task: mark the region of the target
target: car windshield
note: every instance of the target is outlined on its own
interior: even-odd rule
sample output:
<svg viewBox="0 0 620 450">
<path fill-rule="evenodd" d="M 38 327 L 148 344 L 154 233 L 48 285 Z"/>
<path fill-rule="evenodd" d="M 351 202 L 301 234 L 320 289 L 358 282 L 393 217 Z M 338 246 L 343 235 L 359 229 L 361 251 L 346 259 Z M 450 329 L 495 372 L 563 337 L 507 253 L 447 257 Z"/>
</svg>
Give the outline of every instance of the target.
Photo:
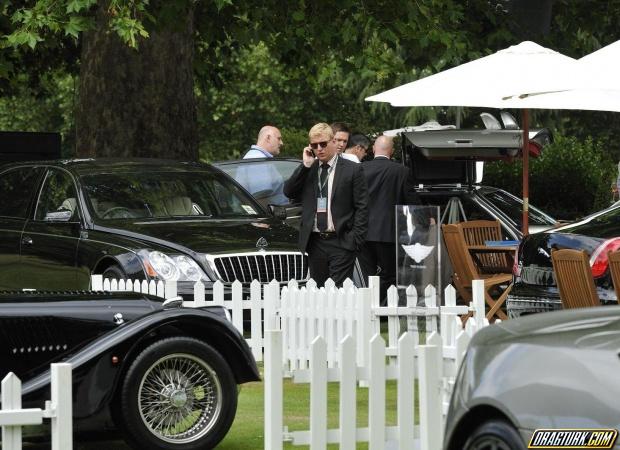
<svg viewBox="0 0 620 450">
<path fill-rule="evenodd" d="M 224 218 L 255 217 L 262 213 L 255 202 L 235 184 L 221 175 L 206 171 L 143 171 L 139 172 L 102 173 L 86 175 L 81 178 L 82 187 L 88 199 L 90 212 L 96 217 L 103 220 L 122 219 L 175 217 L 208 218 Z"/>
<path fill-rule="evenodd" d="M 523 204 L 520 199 L 505 191 L 500 190 L 488 191 L 485 192 L 481 190 L 480 193 L 485 199 L 494 205 L 505 214 L 509 217 L 520 227 L 522 223 L 522 216 Z M 554 226 L 555 220 L 537 208 L 529 204 L 529 219 L 530 225 Z"/>
<path fill-rule="evenodd" d="M 284 205 L 289 203 L 289 199 L 283 194 L 283 186 L 285 182 L 302 161 L 286 160 L 280 160 L 269 158 L 261 158 L 263 159 L 241 161 L 234 163 L 226 163 L 217 166 L 233 178 L 254 196 L 254 198 L 264 206 L 269 204 L 280 205 Z"/>
</svg>

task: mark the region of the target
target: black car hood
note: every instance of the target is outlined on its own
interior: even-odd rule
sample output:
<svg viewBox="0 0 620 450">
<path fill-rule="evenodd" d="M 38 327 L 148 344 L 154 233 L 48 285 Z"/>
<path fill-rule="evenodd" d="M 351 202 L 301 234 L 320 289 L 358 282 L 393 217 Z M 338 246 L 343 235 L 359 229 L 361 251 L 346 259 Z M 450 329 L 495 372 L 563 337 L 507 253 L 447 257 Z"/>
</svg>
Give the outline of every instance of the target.
<svg viewBox="0 0 620 450">
<path fill-rule="evenodd" d="M 264 246 L 266 240 L 265 250 L 278 250 L 297 251 L 297 231 L 291 227 L 273 220 L 259 219 L 228 219 L 224 220 L 166 219 L 167 220 L 110 221 L 103 225 L 96 225 L 97 230 L 121 235 L 145 242 L 151 242 L 181 251 L 190 251 L 209 254 L 228 253 L 236 251 L 256 251 L 259 239 Z"/>
</svg>

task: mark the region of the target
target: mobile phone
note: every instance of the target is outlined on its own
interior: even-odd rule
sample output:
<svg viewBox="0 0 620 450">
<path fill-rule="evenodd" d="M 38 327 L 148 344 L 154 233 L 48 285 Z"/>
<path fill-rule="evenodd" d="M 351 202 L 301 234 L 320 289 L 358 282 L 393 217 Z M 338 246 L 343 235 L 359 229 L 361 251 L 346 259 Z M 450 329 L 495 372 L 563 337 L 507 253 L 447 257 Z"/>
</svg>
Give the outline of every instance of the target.
<svg viewBox="0 0 620 450">
<path fill-rule="evenodd" d="M 316 155 L 313 149 L 311 149 L 313 148 L 309 146 L 309 149 L 312 155 L 312 156 L 316 158 Z"/>
</svg>

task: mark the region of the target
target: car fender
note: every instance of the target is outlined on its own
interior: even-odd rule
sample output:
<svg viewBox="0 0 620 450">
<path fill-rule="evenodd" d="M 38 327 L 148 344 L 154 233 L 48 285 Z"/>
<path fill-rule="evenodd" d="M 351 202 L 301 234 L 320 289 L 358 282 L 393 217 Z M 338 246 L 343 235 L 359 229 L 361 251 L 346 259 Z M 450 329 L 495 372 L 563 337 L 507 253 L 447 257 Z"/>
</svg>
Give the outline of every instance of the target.
<svg viewBox="0 0 620 450">
<path fill-rule="evenodd" d="M 136 356 L 147 346 L 164 337 L 181 335 L 193 337 L 204 341 L 216 349 L 229 364 L 236 378 L 237 384 L 261 379 L 253 357 L 245 340 L 227 320 L 205 309 L 178 308 L 154 312 L 130 323 L 124 324 L 95 340 L 75 354 L 63 361 L 72 365 L 72 373 L 74 396 L 74 417 L 82 418 L 91 416 L 113 401 L 116 388 Z M 42 402 L 49 397 L 51 374 L 48 370 L 40 375 L 24 383 L 22 392 L 26 403 Z M 118 358 L 118 363 L 113 363 L 112 357 Z"/>
</svg>

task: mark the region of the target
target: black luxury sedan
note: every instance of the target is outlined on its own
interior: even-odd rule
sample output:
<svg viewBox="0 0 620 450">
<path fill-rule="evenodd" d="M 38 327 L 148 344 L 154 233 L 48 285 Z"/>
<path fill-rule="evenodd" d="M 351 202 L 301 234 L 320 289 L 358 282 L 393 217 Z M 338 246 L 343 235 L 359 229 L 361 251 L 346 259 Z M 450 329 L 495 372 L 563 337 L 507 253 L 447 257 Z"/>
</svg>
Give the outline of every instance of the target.
<svg viewBox="0 0 620 450">
<path fill-rule="evenodd" d="M 73 392 L 73 429 L 80 437 L 104 433 L 108 436 L 118 429 L 133 448 L 146 450 L 213 449 L 227 433 L 235 417 L 237 406 L 238 384 L 259 380 L 259 373 L 251 352 L 244 339 L 231 324 L 226 310 L 221 307 L 183 308 L 181 298 L 167 300 L 138 293 L 20 292 L 0 292 L 0 380 L 12 371 L 22 382 L 23 407 L 43 408 L 45 401 L 50 399 L 50 363 L 71 363 Z M 39 434 L 35 429 L 30 434 Z"/>
<path fill-rule="evenodd" d="M 88 289 L 91 274 L 101 274 L 106 278 L 177 280 L 180 294 L 190 294 L 196 281 L 201 280 L 208 290 L 217 279 L 227 283 L 237 280 L 248 283 L 255 279 L 261 282 L 307 279 L 307 258 L 297 249 L 297 231 L 276 218 L 226 174 L 207 164 L 146 159 L 85 159 L 47 162 L 23 162 L 2 166 L 0 174 L 0 290 L 30 289 L 43 290 Z"/>
<path fill-rule="evenodd" d="M 520 244 L 514 270 L 514 286 L 507 299 L 507 306 L 509 314 L 514 317 L 524 314 L 562 308 L 553 272 L 551 257 L 551 250 L 570 249 L 585 250 L 590 256 L 590 264 L 597 289 L 598 296 L 602 303 L 616 303 L 616 298 L 608 266 L 607 253 L 620 249 L 620 205 L 615 205 L 571 224 L 541 233 L 527 236 Z"/>
</svg>

